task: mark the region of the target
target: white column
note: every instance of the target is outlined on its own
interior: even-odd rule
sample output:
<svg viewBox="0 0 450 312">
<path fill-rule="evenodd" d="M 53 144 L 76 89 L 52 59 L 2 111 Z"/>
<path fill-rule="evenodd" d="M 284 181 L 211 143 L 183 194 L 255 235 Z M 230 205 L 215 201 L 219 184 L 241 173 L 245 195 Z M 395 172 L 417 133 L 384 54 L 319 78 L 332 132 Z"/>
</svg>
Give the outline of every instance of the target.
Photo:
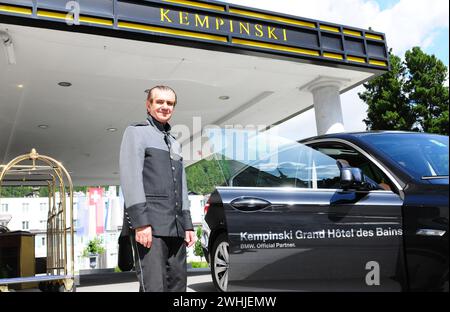
<svg viewBox="0 0 450 312">
<path fill-rule="evenodd" d="M 315 111 L 316 123 L 318 135 L 342 132 L 345 131 L 344 127 L 342 111 L 339 91 L 341 84 L 339 81 L 324 80 L 317 83 L 313 84 L 308 87 L 309 91 L 313 94 L 314 107 Z"/>
</svg>

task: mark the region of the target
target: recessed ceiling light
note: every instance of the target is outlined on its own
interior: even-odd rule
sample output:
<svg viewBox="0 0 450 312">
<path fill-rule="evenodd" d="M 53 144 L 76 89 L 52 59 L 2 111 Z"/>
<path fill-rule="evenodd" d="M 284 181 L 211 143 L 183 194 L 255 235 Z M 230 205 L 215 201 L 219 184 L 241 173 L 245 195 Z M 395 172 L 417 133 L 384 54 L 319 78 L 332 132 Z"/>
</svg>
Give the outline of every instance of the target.
<svg viewBox="0 0 450 312">
<path fill-rule="evenodd" d="M 68 87 L 72 86 L 72 83 L 68 82 L 59 82 L 58 85 L 64 87 Z"/>
<path fill-rule="evenodd" d="M 37 126 L 41 129 L 47 129 L 50 127 L 48 125 L 42 124 L 43 125 L 39 125 Z"/>
<path fill-rule="evenodd" d="M 25 86 L 23 84 L 19 84 L 18 83 L 17 88 L 22 88 Z"/>
<path fill-rule="evenodd" d="M 225 95 L 224 96 L 220 96 L 219 99 L 222 100 L 226 100 L 230 99 L 230 97 Z"/>
<path fill-rule="evenodd" d="M 119 129 L 115 128 L 111 128 L 113 127 L 105 129 L 110 132 L 115 132 Z"/>
</svg>

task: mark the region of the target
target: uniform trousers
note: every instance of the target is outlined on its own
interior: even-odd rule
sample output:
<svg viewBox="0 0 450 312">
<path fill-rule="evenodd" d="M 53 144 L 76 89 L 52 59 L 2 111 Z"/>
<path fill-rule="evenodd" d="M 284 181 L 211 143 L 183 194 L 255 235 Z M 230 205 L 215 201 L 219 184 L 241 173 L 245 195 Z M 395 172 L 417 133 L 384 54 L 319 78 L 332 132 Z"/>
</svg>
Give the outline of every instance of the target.
<svg viewBox="0 0 450 312">
<path fill-rule="evenodd" d="M 133 251 L 136 271 L 140 286 L 139 292 L 185 292 L 187 283 L 186 248 L 184 238 L 178 237 L 153 236 L 152 244 L 150 248 L 146 248 L 135 240 L 135 234 L 133 230 L 130 236 L 131 242 L 133 247 Z"/>
</svg>

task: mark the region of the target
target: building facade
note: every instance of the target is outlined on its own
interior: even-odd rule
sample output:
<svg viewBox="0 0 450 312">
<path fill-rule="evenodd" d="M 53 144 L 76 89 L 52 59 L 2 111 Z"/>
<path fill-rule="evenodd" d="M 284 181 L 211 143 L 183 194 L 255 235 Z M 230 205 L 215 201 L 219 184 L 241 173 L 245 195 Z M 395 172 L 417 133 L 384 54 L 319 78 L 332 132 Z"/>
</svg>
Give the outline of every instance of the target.
<svg viewBox="0 0 450 312">
<path fill-rule="evenodd" d="M 106 252 L 99 256 L 95 269 L 113 269 L 117 267 L 118 241 L 122 225 L 123 209 L 123 199 L 116 195 L 116 187 L 111 186 L 100 199 L 102 211 L 99 215 L 97 207 L 89 204 L 89 194 L 76 193 L 74 197 L 74 215 L 75 243 L 74 247 L 75 261 L 75 272 L 92 269 L 88 258 L 83 256 L 83 252 L 90 240 L 97 237 L 101 238 Z M 26 197 L 22 198 L 0 198 L 0 225 L 6 226 L 11 231 L 26 231 L 35 235 L 35 258 L 43 258 L 47 257 L 47 234 L 48 198 L 38 197 Z M 189 195 L 193 223 L 195 227 L 201 226 L 205 199 L 203 195 Z M 197 261 L 201 259 L 195 256 L 192 247 L 188 249 L 188 261 Z M 97 226 L 101 224 L 101 229 Z"/>
</svg>

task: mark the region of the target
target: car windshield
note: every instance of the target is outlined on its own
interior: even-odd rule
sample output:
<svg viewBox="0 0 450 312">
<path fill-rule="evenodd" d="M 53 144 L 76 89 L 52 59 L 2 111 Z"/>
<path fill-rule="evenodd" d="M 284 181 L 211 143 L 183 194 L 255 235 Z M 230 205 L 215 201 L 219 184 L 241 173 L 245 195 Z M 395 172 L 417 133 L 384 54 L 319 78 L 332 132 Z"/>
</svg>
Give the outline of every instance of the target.
<svg viewBox="0 0 450 312">
<path fill-rule="evenodd" d="M 384 133 L 382 134 L 363 135 L 361 139 L 376 147 L 379 150 L 386 154 L 401 166 L 413 176 L 419 179 L 437 177 L 444 177 L 449 175 L 449 140 L 448 136 L 419 133 L 415 134 L 407 133 Z"/>
</svg>

